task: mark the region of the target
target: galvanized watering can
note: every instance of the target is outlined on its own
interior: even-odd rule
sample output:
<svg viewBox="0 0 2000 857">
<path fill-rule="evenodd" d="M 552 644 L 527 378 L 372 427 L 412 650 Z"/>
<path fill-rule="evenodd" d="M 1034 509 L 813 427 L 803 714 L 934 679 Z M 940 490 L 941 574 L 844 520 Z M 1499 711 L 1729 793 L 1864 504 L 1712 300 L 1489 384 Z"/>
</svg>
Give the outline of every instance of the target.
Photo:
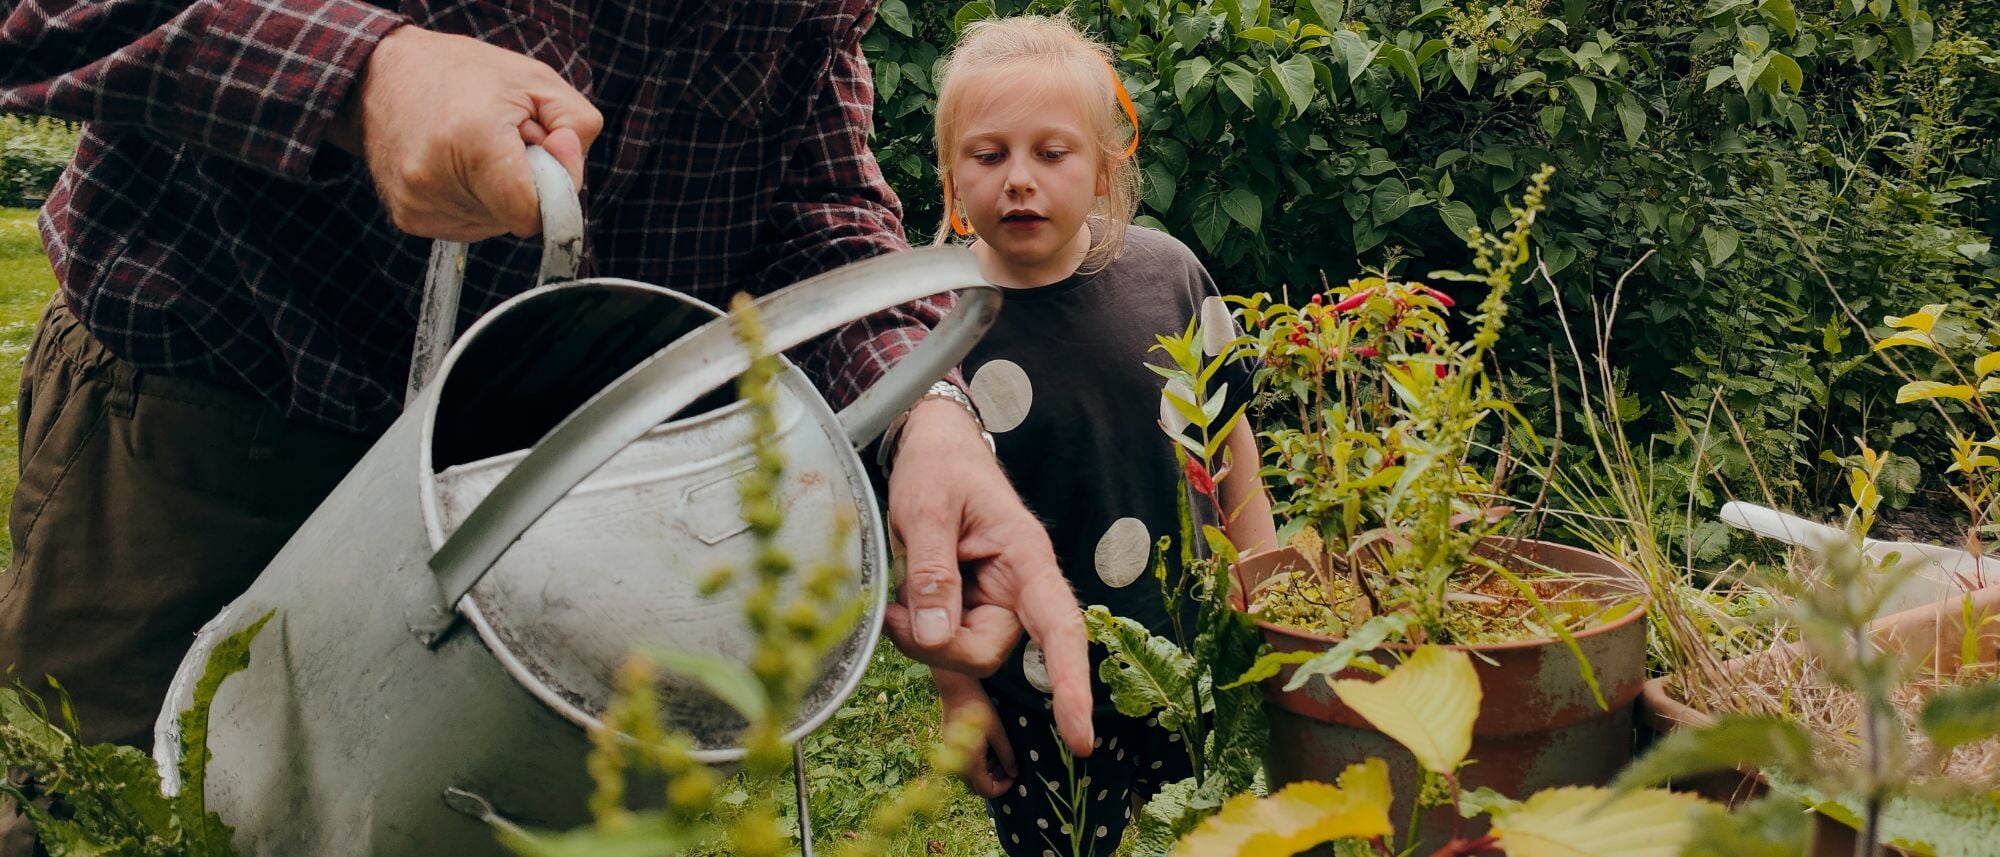
<svg viewBox="0 0 2000 857">
<path fill-rule="evenodd" d="M 637 644 L 748 659 L 750 637 L 734 590 L 706 599 L 696 590 L 718 566 L 749 567 L 736 483 L 748 465 L 748 415 L 726 387 L 750 361 L 717 309 L 665 288 L 610 278 L 546 284 L 495 307 L 436 359 L 450 337 L 464 247 L 440 244 L 431 264 L 407 409 L 246 591 L 201 631 L 168 696 L 156 735 L 156 757 L 171 789 L 178 789 L 179 721 L 214 643 L 276 610 L 253 645 L 251 667 L 224 683 L 211 708 L 207 804 L 236 829 L 235 845 L 244 855 L 418 857 L 503 853 L 477 814 L 490 810 L 522 825 L 563 828 L 588 821 L 587 734 L 612 693 L 614 669 Z M 788 469 L 778 497 L 789 518 L 779 542 L 797 558 L 827 557 L 836 521 L 851 522 L 843 559 L 858 571 L 846 594 L 868 605 L 856 628 L 828 660 L 789 733 L 795 740 L 825 721 L 854 689 L 875 648 L 887 585 L 887 544 L 871 489 L 855 451 L 962 357 L 996 314 L 1000 297 L 965 250 L 922 250 L 886 256 L 811 279 L 759 300 L 770 348 L 791 348 L 850 321 L 933 294 L 957 292 L 958 307 L 874 388 L 836 415 L 794 366 L 780 373 L 777 412 Z M 531 158 L 544 211 L 543 283 L 575 275 L 583 222 L 566 172 L 538 149 Z M 733 762 L 742 719 L 696 685 L 667 678 L 664 719 L 695 736 L 704 762 Z"/>
</svg>

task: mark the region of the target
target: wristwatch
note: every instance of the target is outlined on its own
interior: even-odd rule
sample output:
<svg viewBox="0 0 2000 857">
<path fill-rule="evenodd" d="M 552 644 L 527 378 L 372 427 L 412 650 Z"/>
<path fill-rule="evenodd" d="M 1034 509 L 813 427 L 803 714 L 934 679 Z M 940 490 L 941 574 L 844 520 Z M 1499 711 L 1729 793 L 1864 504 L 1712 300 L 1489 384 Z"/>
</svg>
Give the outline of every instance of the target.
<svg viewBox="0 0 2000 857">
<path fill-rule="evenodd" d="M 967 394 L 956 385 L 940 379 L 931 385 L 910 407 L 894 419 L 883 435 L 877 450 L 877 463 L 884 475 L 888 474 L 901 433 L 914 409 L 926 401 L 934 399 L 947 399 L 958 405 L 970 415 L 980 430 L 980 434 L 990 451 L 997 453 L 993 435 L 987 430 L 975 404 Z"/>
</svg>

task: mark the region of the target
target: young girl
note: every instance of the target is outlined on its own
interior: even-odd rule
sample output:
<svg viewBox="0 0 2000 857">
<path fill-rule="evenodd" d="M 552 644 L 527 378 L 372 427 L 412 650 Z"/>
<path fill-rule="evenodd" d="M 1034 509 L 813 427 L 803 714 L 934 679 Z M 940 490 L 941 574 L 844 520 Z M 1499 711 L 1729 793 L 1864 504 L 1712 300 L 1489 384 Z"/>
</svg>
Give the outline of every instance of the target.
<svg viewBox="0 0 2000 857">
<path fill-rule="evenodd" d="M 1180 536 L 1175 492 L 1183 490 L 1173 442 L 1162 431 L 1161 378 L 1143 364 L 1169 364 L 1154 348 L 1158 334 L 1178 334 L 1199 314 L 1213 355 L 1235 332 L 1214 283 L 1186 246 L 1159 231 L 1130 225 L 1138 193 L 1135 116 L 1103 46 L 1085 37 L 1067 19 L 1031 16 L 980 22 L 969 27 L 941 70 L 935 129 L 948 218 L 938 238 L 967 237 L 987 279 L 1008 289 L 998 323 L 964 362 L 972 396 L 1023 499 L 1042 518 L 1081 604 L 1100 604 L 1169 636 L 1171 627 L 1152 568 L 1153 545 L 1161 535 Z M 1119 716 L 1093 670 L 1096 744 L 1091 755 L 1067 767 L 1053 729 L 1047 674 L 1038 648 L 1029 643 L 985 681 L 946 671 L 934 672 L 948 721 L 984 708 L 990 723 L 985 758 L 966 776 L 973 790 L 987 798 L 1002 846 L 1009 855 L 1111 855 L 1136 809 L 1162 785 L 1190 776 L 1187 748 L 1154 721 Z M 1226 430 L 1234 466 L 1219 488 L 1231 538 L 1247 552 L 1276 542 L 1252 430 L 1240 419 Z M 1229 366 L 1212 383 L 1229 383 L 1229 414 L 1250 394 L 1248 369 Z M 1192 505 L 1198 516 L 1214 517 L 1205 499 Z"/>
</svg>

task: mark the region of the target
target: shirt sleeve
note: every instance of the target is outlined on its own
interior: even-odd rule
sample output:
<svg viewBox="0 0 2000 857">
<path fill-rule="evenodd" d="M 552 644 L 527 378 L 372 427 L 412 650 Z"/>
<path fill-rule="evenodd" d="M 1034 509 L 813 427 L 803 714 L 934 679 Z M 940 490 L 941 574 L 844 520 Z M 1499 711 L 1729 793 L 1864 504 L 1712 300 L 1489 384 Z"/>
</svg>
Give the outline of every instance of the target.
<svg viewBox="0 0 2000 857">
<path fill-rule="evenodd" d="M 770 214 L 770 233 L 764 250 L 772 256 L 760 274 L 760 292 L 769 291 L 849 263 L 909 248 L 902 231 L 900 202 L 886 182 L 866 140 L 872 121 L 873 84 L 859 44 L 860 25 L 837 46 L 799 142 L 788 162 L 785 177 Z M 947 294 L 920 301 L 865 318 L 800 348 L 794 355 L 836 409 L 850 402 L 914 347 L 949 311 L 956 302 Z M 964 386 L 955 370 L 948 379 Z"/>
<path fill-rule="evenodd" d="M 306 179 L 330 122 L 355 85 L 374 46 L 405 18 L 355 0 L 21 0 L 0 21 L 0 110 L 44 114 L 72 120 L 140 127 L 286 178 Z"/>
</svg>

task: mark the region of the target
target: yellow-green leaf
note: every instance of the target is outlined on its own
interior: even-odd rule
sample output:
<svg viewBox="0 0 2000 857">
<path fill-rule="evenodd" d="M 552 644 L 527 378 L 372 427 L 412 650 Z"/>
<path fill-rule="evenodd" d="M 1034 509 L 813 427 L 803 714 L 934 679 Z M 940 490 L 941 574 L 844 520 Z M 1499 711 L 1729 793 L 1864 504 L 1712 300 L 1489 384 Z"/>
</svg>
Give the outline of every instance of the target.
<svg viewBox="0 0 2000 857">
<path fill-rule="evenodd" d="M 1177 843 L 1169 857 L 1289 857 L 1312 847 L 1339 839 L 1383 837 L 1394 831 L 1389 818 L 1390 792 L 1386 762 L 1378 758 L 1350 767 L 1341 775 L 1338 787 L 1318 782 L 1294 783 L 1263 799 L 1248 793 L 1230 799 L 1220 810 Z"/>
<path fill-rule="evenodd" d="M 1980 393 L 1985 394 L 1989 393 L 2000 392 L 2000 377 L 1990 377 L 1982 380 L 1978 389 Z"/>
<path fill-rule="evenodd" d="M 1974 364 L 1975 377 L 1983 377 L 1996 371 L 2000 371 L 2000 352 L 1989 352 L 1977 358 Z"/>
<path fill-rule="evenodd" d="M 1960 384 L 1948 384 L 1932 381 L 1915 381 L 1906 384 L 1899 389 L 1896 400 L 1898 404 L 1941 397 L 1969 400 L 1978 393 L 1972 386 Z"/>
<path fill-rule="evenodd" d="M 1553 788 L 1537 793 L 1518 808 L 1495 816 L 1492 831 L 1509 857 L 1677 857 L 1691 833 L 1700 808 L 1713 806 L 1693 795 L 1650 789 L 1616 795 L 1608 789 L 1592 787 Z"/>
<path fill-rule="evenodd" d="M 1885 318 L 1885 324 L 1892 327 L 1912 329 L 1929 334 L 1935 323 L 1947 308 L 1946 304 L 1932 304 L 1925 306 L 1917 312 L 1906 316 L 1898 317 L 1891 316 Z"/>
<path fill-rule="evenodd" d="M 1902 346 L 1932 347 L 1935 343 L 1931 336 L 1926 332 L 1911 330 L 1905 330 L 1886 337 L 1876 342 L 1871 351 L 1878 352 L 1888 348 Z"/>
<path fill-rule="evenodd" d="M 1480 709 L 1481 687 L 1469 656 L 1464 652 L 1426 645 L 1380 681 L 1342 680 L 1331 683 L 1340 700 L 1375 727 L 1408 748 L 1424 768 L 1440 774 L 1452 774 L 1469 751 L 1473 725 Z"/>
</svg>

